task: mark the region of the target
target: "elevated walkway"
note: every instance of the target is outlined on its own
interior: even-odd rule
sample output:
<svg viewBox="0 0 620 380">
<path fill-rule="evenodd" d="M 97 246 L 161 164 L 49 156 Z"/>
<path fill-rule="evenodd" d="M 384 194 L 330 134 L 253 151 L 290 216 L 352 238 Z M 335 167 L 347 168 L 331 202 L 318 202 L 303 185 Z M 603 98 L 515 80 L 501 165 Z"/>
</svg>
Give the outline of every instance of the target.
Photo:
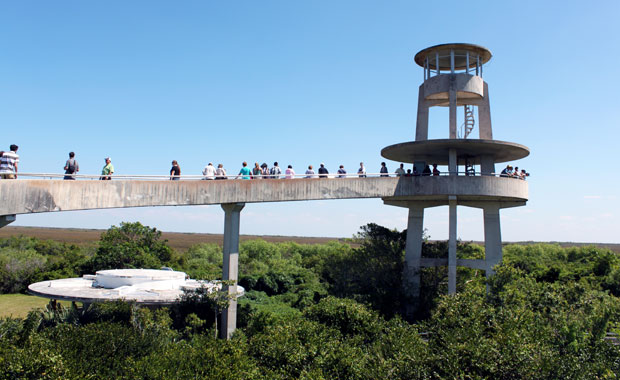
<svg viewBox="0 0 620 380">
<path fill-rule="evenodd" d="M 385 177 L 310 179 L 262 179 L 252 180 L 154 181 L 132 180 L 92 181 L 37 180 L 0 180 L 0 216 L 8 215 L 79 210 L 134 207 L 208 205 L 239 203 L 272 202 L 341 199 L 381 198 L 385 200 L 401 201 L 414 200 L 435 201 L 446 205 L 450 196 L 455 197 L 460 202 L 480 200 L 498 201 L 504 207 L 524 204 L 528 197 L 528 186 L 526 181 L 492 176 L 460 176 L 449 176 Z"/>
</svg>

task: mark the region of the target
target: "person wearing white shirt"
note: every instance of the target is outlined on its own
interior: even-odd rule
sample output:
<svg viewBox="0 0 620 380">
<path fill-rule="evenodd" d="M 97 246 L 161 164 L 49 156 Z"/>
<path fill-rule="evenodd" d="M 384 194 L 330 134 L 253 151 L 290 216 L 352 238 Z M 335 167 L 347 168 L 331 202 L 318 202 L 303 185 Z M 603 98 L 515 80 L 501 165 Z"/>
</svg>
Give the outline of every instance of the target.
<svg viewBox="0 0 620 380">
<path fill-rule="evenodd" d="M 288 167 L 285 172 L 285 178 L 288 179 L 294 179 L 295 175 L 295 171 L 293 170 L 292 165 L 288 165 Z"/>
<path fill-rule="evenodd" d="M 360 168 L 358 170 L 357 174 L 358 174 L 360 178 L 366 177 L 366 170 L 364 165 L 363 162 L 360 162 Z"/>
<path fill-rule="evenodd" d="M 202 173 L 204 176 L 203 180 L 211 180 L 215 179 L 216 171 L 216 170 L 212 163 L 210 162 L 204 169 Z"/>
</svg>

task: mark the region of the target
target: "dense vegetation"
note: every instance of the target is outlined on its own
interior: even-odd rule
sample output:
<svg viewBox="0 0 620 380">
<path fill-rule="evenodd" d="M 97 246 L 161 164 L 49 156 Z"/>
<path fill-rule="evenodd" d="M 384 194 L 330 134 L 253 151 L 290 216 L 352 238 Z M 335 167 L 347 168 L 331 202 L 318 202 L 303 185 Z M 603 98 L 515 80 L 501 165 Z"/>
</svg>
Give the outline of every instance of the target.
<svg viewBox="0 0 620 380">
<path fill-rule="evenodd" d="M 400 287 L 406 234 L 370 224 L 362 228 L 354 248 L 346 244 L 306 245 L 249 241 L 240 246 L 240 282 L 248 291 L 239 303 L 239 330 L 230 342 L 214 339 L 214 301 L 206 297 L 190 297 L 171 309 L 146 310 L 127 303 L 99 304 L 85 310 L 74 308 L 50 308 L 29 313 L 26 319 L 5 319 L 0 321 L 0 379 L 452 379 L 614 379 L 620 376 L 620 346 L 613 345 L 608 334 L 620 332 L 620 257 L 608 250 L 591 247 L 569 248 L 542 244 L 504 247 L 504 261 L 489 284 L 477 270 L 459 269 L 458 295 L 445 296 L 446 270 L 441 268 L 424 269 L 422 307 L 415 320 L 403 321 L 400 313 L 405 300 Z M 105 268 L 169 266 L 186 272 L 194 278 L 218 278 L 221 274 L 222 251 L 215 245 L 198 245 L 180 253 L 169 248 L 157 230 L 134 223 L 108 229 L 96 246 L 86 248 L 23 237 L 0 240 L 0 292 L 22 292 L 30 282 L 81 275 Z M 483 247 L 459 243 L 459 258 L 482 258 Z M 424 243 L 424 256 L 435 257 L 447 254 L 445 242 Z"/>
</svg>

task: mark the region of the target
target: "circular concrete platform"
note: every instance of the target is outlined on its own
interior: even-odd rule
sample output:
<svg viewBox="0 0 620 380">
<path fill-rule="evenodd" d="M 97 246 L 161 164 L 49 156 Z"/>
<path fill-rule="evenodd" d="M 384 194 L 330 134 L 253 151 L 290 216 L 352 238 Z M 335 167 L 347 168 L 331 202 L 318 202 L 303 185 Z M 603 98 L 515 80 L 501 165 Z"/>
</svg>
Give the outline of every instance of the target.
<svg viewBox="0 0 620 380">
<path fill-rule="evenodd" d="M 422 50 L 416 54 L 414 60 L 419 66 L 424 67 L 424 61 L 427 56 L 430 56 L 429 63 L 431 69 L 436 70 L 436 62 L 434 58 L 437 52 L 439 55 L 439 70 L 451 70 L 450 50 L 454 50 L 455 56 L 454 58 L 455 70 L 463 70 L 467 67 L 466 52 L 470 53 L 469 67 L 472 68 L 476 67 L 476 60 L 471 54 L 476 54 L 480 56 L 480 65 L 484 64 L 490 60 L 492 56 L 491 52 L 485 47 L 478 45 L 466 43 L 450 43 L 432 46 Z"/>
<path fill-rule="evenodd" d="M 482 156 L 492 156 L 495 163 L 499 163 L 517 160 L 529 156 L 529 149 L 525 146 L 520 144 L 495 140 L 465 139 L 437 139 L 435 140 L 416 141 L 401 143 L 389 146 L 382 149 L 381 154 L 383 157 L 394 161 L 410 163 L 418 161 L 423 161 L 429 164 L 448 165 L 449 161 L 449 149 L 455 149 L 457 154 L 457 165 L 465 165 L 466 163 L 478 165 Z"/>
<path fill-rule="evenodd" d="M 90 303 L 121 300 L 131 301 L 144 305 L 168 305 L 178 302 L 186 291 L 196 290 L 203 287 L 210 292 L 221 290 L 221 283 L 214 281 L 191 280 L 184 272 L 166 270 L 144 269 L 118 269 L 98 271 L 95 275 L 85 275 L 80 278 L 72 278 L 38 282 L 28 286 L 28 292 L 34 295 L 51 299 Z M 241 297 L 244 293 L 243 287 L 237 285 L 237 295 Z"/>
</svg>

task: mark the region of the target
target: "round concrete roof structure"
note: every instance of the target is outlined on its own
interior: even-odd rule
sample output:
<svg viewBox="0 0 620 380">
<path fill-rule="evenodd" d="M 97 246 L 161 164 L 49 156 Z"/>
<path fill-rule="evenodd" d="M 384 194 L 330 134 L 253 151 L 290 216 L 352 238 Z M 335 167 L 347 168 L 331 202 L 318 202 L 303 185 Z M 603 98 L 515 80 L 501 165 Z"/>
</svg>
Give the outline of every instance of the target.
<svg viewBox="0 0 620 380">
<path fill-rule="evenodd" d="M 471 53 L 479 56 L 481 65 L 489 61 L 492 56 L 491 52 L 486 48 L 479 45 L 464 43 L 450 43 L 437 45 L 421 50 L 415 55 L 414 60 L 419 66 L 424 67 L 424 61 L 427 56 L 431 55 L 434 59 L 429 59 L 429 64 L 431 69 L 436 70 L 436 62 L 434 58 L 437 52 L 439 56 L 439 70 L 450 70 L 451 66 L 450 51 L 453 50 L 455 54 L 454 60 L 455 70 L 463 70 L 467 68 L 466 52 L 470 52 L 469 67 L 471 68 L 476 67 L 476 60 L 472 58 Z"/>
<path fill-rule="evenodd" d="M 417 161 L 424 161 L 429 164 L 448 165 L 449 161 L 449 153 L 450 149 L 455 149 L 457 154 L 457 160 L 459 165 L 465 164 L 466 160 L 469 164 L 480 164 L 480 158 L 483 156 L 492 156 L 495 163 L 501 163 L 520 159 L 529 156 L 529 149 L 525 146 L 514 143 L 495 140 L 465 139 L 438 139 L 434 140 L 417 141 L 401 143 L 382 148 L 381 155 L 385 158 L 395 161 L 410 163 Z"/>
<path fill-rule="evenodd" d="M 85 275 L 80 278 L 72 278 L 38 282 L 28 286 L 28 292 L 34 295 L 51 299 L 90 303 L 121 300 L 131 301 L 143 305 L 169 305 L 178 302 L 186 291 L 196 290 L 200 288 L 205 288 L 210 292 L 221 290 L 221 283 L 214 281 L 205 281 L 188 279 L 186 273 L 168 270 L 142 269 L 117 269 L 99 271 L 94 275 Z M 243 287 L 237 285 L 237 296 L 241 296 L 245 293 Z"/>
</svg>

